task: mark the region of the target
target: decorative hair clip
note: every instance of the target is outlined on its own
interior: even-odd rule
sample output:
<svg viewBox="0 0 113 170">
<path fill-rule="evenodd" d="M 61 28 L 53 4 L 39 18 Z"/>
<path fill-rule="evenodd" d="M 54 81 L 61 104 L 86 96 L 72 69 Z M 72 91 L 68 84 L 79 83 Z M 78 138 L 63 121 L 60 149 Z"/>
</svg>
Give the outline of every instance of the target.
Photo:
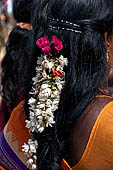
<svg viewBox="0 0 113 170">
<path fill-rule="evenodd" d="M 61 19 L 50 18 L 50 17 L 47 19 L 61 23 L 63 23 L 71 25 L 75 27 L 80 27 L 80 25 L 67 21 L 66 21 L 62 19 L 60 20 Z"/>
<path fill-rule="evenodd" d="M 60 56 L 60 52 L 63 48 L 62 41 L 55 36 L 52 36 L 52 40 L 50 41 L 49 42 L 48 36 L 40 38 L 37 42 L 36 41 L 37 46 L 41 49 L 42 53 L 40 57 L 39 56 L 37 60 L 36 71 L 36 76 L 32 78 L 33 84 L 32 88 L 30 92 L 31 97 L 28 102 L 29 106 L 30 114 L 30 119 L 26 121 L 26 127 L 28 128 L 32 138 L 28 140 L 28 144 L 24 144 L 22 147 L 22 151 L 25 153 L 28 158 L 27 164 L 29 169 L 37 169 L 37 165 L 36 164 L 37 160 L 36 151 L 38 148 L 38 141 L 33 138 L 33 134 L 36 133 L 42 133 L 46 127 L 52 127 L 55 122 L 54 117 L 55 117 L 54 113 L 58 108 L 60 97 L 61 91 L 65 83 L 65 77 L 64 66 L 68 66 L 68 60 L 61 55 Z"/>
<path fill-rule="evenodd" d="M 48 19 L 50 22 L 50 24 L 48 24 L 48 28 L 52 29 L 61 30 L 73 32 L 78 33 L 82 33 L 80 29 L 80 25 L 78 25 L 78 24 L 63 20 L 64 19 L 57 19 L 48 17 Z"/>
<path fill-rule="evenodd" d="M 17 23 L 16 25 L 23 29 L 32 30 L 32 26 L 30 24 L 26 23 Z"/>
<path fill-rule="evenodd" d="M 69 32 L 81 33 L 81 31 L 76 30 L 68 28 L 61 27 L 49 26 L 51 25 L 47 26 L 51 29 L 62 30 L 71 31 Z"/>
</svg>

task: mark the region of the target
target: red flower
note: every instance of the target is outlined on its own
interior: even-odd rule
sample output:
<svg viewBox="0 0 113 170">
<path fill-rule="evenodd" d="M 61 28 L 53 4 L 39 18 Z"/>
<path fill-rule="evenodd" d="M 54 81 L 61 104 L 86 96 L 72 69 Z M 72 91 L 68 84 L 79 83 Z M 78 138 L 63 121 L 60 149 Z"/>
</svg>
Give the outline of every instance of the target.
<svg viewBox="0 0 113 170">
<path fill-rule="evenodd" d="M 52 36 L 52 40 L 54 45 L 54 47 L 59 54 L 59 51 L 61 51 L 63 47 L 62 42 L 62 41 L 55 36 Z"/>
<path fill-rule="evenodd" d="M 39 39 L 36 43 L 39 48 L 41 48 L 43 53 L 47 54 L 51 53 L 51 50 L 49 41 L 48 36 L 44 37 L 43 37 Z"/>
<path fill-rule="evenodd" d="M 55 77 L 55 79 L 57 79 L 59 75 L 63 75 L 64 73 L 60 70 L 57 71 L 53 68 L 52 67 L 53 74 Z"/>
</svg>

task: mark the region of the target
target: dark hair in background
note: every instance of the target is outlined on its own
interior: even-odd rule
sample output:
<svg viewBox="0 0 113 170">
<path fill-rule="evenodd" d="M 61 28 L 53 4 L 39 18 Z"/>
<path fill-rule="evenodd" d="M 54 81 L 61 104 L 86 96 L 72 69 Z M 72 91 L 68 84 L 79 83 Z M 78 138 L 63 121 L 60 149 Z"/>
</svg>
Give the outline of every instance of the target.
<svg viewBox="0 0 113 170">
<path fill-rule="evenodd" d="M 33 1 L 31 0 L 13 0 L 13 13 L 14 17 L 18 23 L 19 22 L 30 23 L 31 13 L 32 5 Z"/>
<path fill-rule="evenodd" d="M 29 59 L 31 55 L 31 51 L 28 45 L 29 39 L 30 34 L 32 34 L 32 31 L 31 30 L 23 29 L 18 26 L 16 26 L 11 32 L 8 39 L 6 47 L 6 54 L 2 62 L 2 73 L 3 99 L 4 100 L 6 101 L 8 108 L 9 106 L 10 111 L 18 104 L 19 100 L 23 99 L 23 96 L 24 92 L 22 88 L 25 85 L 23 85 L 26 69 Z M 32 1 L 30 0 L 13 0 L 13 7 L 14 17 L 18 23 L 19 22 L 30 23 L 31 13 Z"/>
<path fill-rule="evenodd" d="M 55 114 L 55 120 L 56 122 L 54 127 L 46 128 L 44 132 L 40 134 L 35 134 L 39 144 L 37 151 L 37 160 L 38 170 L 60 170 L 61 160 L 65 157 L 66 151 L 66 147 L 68 144 L 69 133 L 70 133 L 76 122 L 83 112 L 88 105 L 97 93 L 98 88 L 104 88 L 107 84 L 107 79 L 106 81 L 107 73 L 106 48 L 104 40 L 104 33 L 112 31 L 113 15 L 113 0 L 70 0 L 34 0 L 33 16 L 32 21 L 33 28 L 34 32 L 34 44 L 41 37 L 48 35 L 50 40 L 52 35 L 56 35 L 63 43 L 63 49 L 62 54 L 69 60 L 69 64 L 66 70 L 66 81 L 64 89 L 62 90 L 60 103 L 58 109 Z M 66 30 L 50 28 L 50 26 L 71 28 L 76 30 L 78 28 L 71 27 L 70 24 L 64 24 L 60 22 L 50 20 L 49 17 L 63 20 L 78 24 L 80 25 L 80 31 L 83 33 L 78 33 Z M 34 45 L 34 58 L 31 63 L 32 67 L 32 74 L 29 74 L 29 81 L 28 85 L 31 84 L 30 82 L 35 73 L 36 62 L 36 58 L 38 55 L 38 47 Z M 27 91 L 31 88 L 26 85 L 26 97 L 27 101 L 30 96 L 29 96 Z"/>
</svg>

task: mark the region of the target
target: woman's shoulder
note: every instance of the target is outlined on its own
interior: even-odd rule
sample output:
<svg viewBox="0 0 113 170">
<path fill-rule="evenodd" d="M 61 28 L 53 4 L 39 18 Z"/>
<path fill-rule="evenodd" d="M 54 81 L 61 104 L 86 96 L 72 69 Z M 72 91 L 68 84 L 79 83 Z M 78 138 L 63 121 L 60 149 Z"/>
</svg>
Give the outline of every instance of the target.
<svg viewBox="0 0 113 170">
<path fill-rule="evenodd" d="M 101 114 L 107 115 L 104 113 L 111 112 L 109 113 L 113 114 L 113 97 L 109 96 L 105 96 L 101 97 L 102 96 L 97 96 L 96 99 L 96 103 L 93 107 L 94 110 L 95 108 L 95 111 L 99 112 L 99 115 L 103 115 Z"/>
<path fill-rule="evenodd" d="M 112 128 L 113 130 L 113 99 L 112 97 L 100 96 L 102 97 L 97 96 L 99 97 L 94 98 L 87 108 L 86 109 L 81 117 L 77 122 L 74 129 L 72 134 L 70 137 L 70 141 L 69 152 L 70 150 L 69 157 L 69 161 L 70 165 L 75 166 L 81 159 L 84 152 L 86 152 L 86 145 L 87 147 L 89 142 L 90 143 L 94 142 L 94 138 L 96 140 L 96 144 L 98 140 L 102 139 L 101 136 L 108 136 L 109 134 L 108 125 L 111 130 Z M 111 121 L 112 122 L 110 126 L 109 125 L 109 121 Z M 112 134 L 111 140 L 112 140 L 113 135 Z M 113 133 L 113 131 L 112 129 L 112 133 Z M 110 127 L 111 125 L 112 127 Z M 105 140 L 104 142 L 106 142 Z"/>
</svg>

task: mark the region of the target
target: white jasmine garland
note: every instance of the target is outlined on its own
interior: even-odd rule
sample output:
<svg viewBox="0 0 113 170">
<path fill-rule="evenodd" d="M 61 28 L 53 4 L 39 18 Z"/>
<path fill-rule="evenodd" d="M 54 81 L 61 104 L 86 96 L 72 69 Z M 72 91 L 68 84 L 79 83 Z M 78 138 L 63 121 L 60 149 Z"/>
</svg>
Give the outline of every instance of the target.
<svg viewBox="0 0 113 170">
<path fill-rule="evenodd" d="M 28 158 L 27 164 L 29 169 L 34 170 L 38 169 L 37 168 L 36 161 L 37 159 L 36 152 L 38 148 L 38 143 L 35 139 L 34 141 L 33 134 L 34 132 L 38 133 L 42 133 L 46 127 L 52 127 L 55 123 L 54 116 L 55 118 L 54 112 L 58 109 L 58 105 L 59 105 L 61 91 L 65 83 L 65 73 L 63 70 L 65 65 L 66 67 L 68 63 L 68 61 L 66 57 L 65 59 L 62 55 L 58 58 L 49 54 L 48 55 L 44 55 L 39 56 L 37 60 L 36 72 L 36 76 L 32 78 L 33 83 L 33 87 L 29 93 L 31 97 L 28 101 L 29 106 L 30 114 L 29 120 L 25 120 L 27 129 L 28 128 L 32 138 L 28 140 L 28 144 L 24 143 L 23 147 L 22 145 L 22 150 Z"/>
</svg>

